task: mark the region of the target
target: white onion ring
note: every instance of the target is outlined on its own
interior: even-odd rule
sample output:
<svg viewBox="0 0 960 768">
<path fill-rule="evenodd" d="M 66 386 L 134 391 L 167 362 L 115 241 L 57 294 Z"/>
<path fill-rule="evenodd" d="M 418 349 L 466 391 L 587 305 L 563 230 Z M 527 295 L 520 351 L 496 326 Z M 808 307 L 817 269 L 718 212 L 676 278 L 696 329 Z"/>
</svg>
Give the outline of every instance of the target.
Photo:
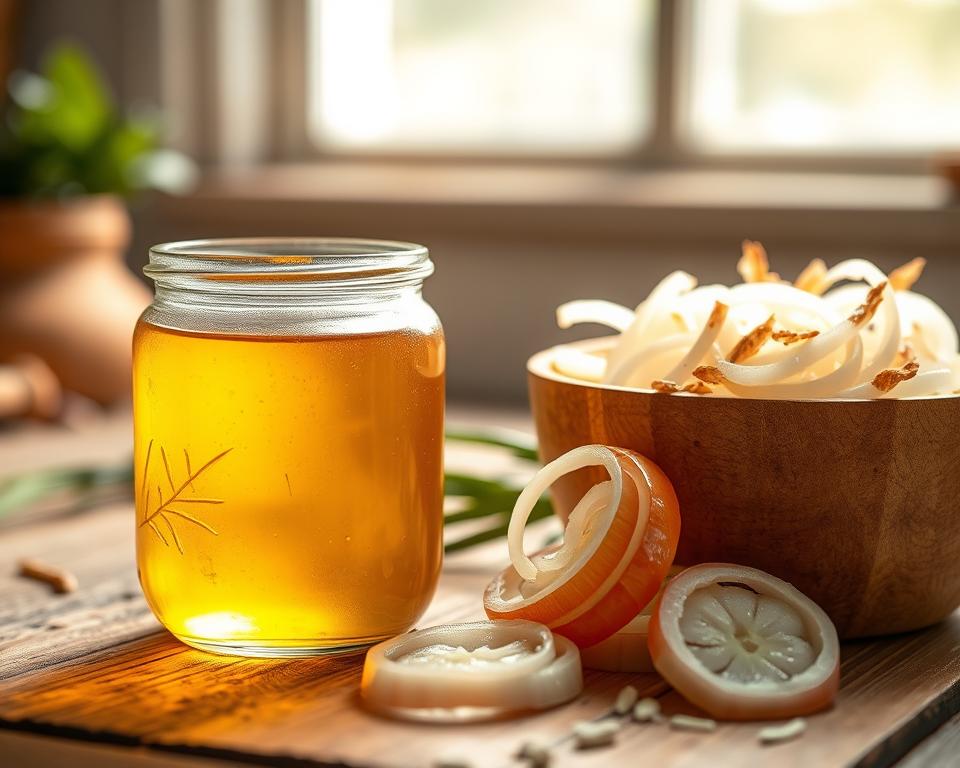
<svg viewBox="0 0 960 768">
<path fill-rule="evenodd" d="M 841 262 L 828 270 L 821 283 L 825 291 L 841 280 L 862 281 L 873 287 L 886 282 L 880 309 L 884 320 L 884 333 L 881 344 L 872 358 L 864 364 L 858 381 L 869 382 L 881 371 L 890 366 L 900 348 L 901 342 L 901 330 L 897 299 L 895 293 L 886 276 L 872 263 L 862 259 L 852 259 Z"/>
<path fill-rule="evenodd" d="M 556 637 L 542 624 L 520 620 L 503 620 L 439 626 L 411 632 L 376 645 L 367 652 L 360 691 L 365 702 L 376 709 L 416 719 L 443 717 L 452 720 L 495 716 L 501 712 L 549 708 L 570 700 L 582 691 L 579 651 L 567 638 Z M 481 667 L 405 663 L 403 659 L 429 646 L 446 646 L 471 652 L 481 647 L 500 648 L 514 643 L 525 643 L 533 647 L 527 656 L 509 663 L 485 664 Z"/>
<path fill-rule="evenodd" d="M 685 326 L 683 330 L 691 332 L 703 325 L 712 310 L 714 304 L 718 301 L 729 305 L 728 297 L 730 290 L 727 286 L 716 284 L 712 284 L 697 287 L 679 297 L 676 306 L 676 311 Z"/>
<path fill-rule="evenodd" d="M 723 386 L 735 395 L 747 398 L 770 399 L 819 399 L 832 397 L 839 391 L 853 384 L 859 373 L 863 357 L 863 344 L 858 334 L 848 343 L 846 360 L 833 372 L 817 378 L 798 382 L 786 382 L 770 385 L 763 385 L 747 387 L 726 381 Z"/>
<path fill-rule="evenodd" d="M 682 271 L 675 271 L 663 279 L 651 292 L 647 299 L 637 308 L 634 321 L 621 335 L 619 342 L 611 351 L 608 360 L 608 374 L 618 367 L 634 346 L 641 342 L 655 318 L 681 295 L 695 289 L 697 281 L 692 275 Z"/>
<path fill-rule="evenodd" d="M 807 368 L 855 338 L 859 332 L 859 325 L 848 318 L 825 332 L 799 345 L 795 351 L 788 349 L 787 354 L 776 362 L 763 365 L 751 366 L 722 360 L 718 361 L 717 366 L 728 381 L 745 386 L 772 385 L 799 374 Z"/>
<path fill-rule="evenodd" d="M 944 311 L 934 302 L 925 296 L 908 291 L 897 292 L 898 305 L 901 311 L 901 334 L 906 337 L 915 337 L 917 327 L 935 361 L 946 362 L 952 359 L 958 352 L 958 336 L 956 327 Z"/>
<path fill-rule="evenodd" d="M 626 307 L 613 302 L 602 300 L 575 300 L 562 305 L 556 309 L 557 324 L 562 329 L 567 329 L 577 324 L 588 323 L 594 323 L 607 326 L 621 332 L 625 331 L 635 320 L 635 312 Z"/>
<path fill-rule="evenodd" d="M 694 343 L 696 338 L 690 334 L 675 334 L 654 341 L 640 348 L 613 367 L 612 355 L 608 358 L 607 371 L 605 377 L 606 383 L 622 386 L 627 385 L 631 379 L 638 378 L 643 364 L 666 352 Z M 647 382 L 643 387 L 648 387 L 650 382 L 661 377 L 654 375 L 644 377 Z"/>
<path fill-rule="evenodd" d="M 700 364 L 710 351 L 725 325 L 729 308 L 717 300 L 714 305 L 715 309 L 705 321 L 702 331 L 690 349 L 677 365 L 663 378 L 667 381 L 682 385 L 691 377 L 694 369 Z M 714 317 L 718 312 L 721 317 Z"/>
<path fill-rule="evenodd" d="M 619 562 L 589 599 L 581 603 L 575 608 L 551 622 L 551 626 L 558 627 L 572 622 L 597 605 L 620 580 L 642 543 L 648 521 L 651 502 L 649 481 L 646 475 L 634 458 L 630 457 L 640 474 L 644 476 L 644 482 L 640 483 L 630 476 L 637 491 L 639 508 L 635 526 L 630 539 Z"/>
<path fill-rule="evenodd" d="M 559 373 L 575 378 L 593 382 L 601 382 L 605 375 L 607 364 L 605 358 L 584 351 L 568 345 L 560 345 L 554 348 L 553 361 L 553 366 Z"/>
<path fill-rule="evenodd" d="M 953 389 L 954 373 L 948 366 L 920 372 L 913 378 L 900 382 L 887 392 L 883 392 L 867 382 L 839 393 L 838 397 L 845 399 L 866 399 L 899 398 L 940 395 L 951 393 Z"/>
<path fill-rule="evenodd" d="M 622 469 L 613 452 L 605 446 L 594 444 L 574 449 L 542 467 L 517 498 L 508 527 L 507 537 L 510 560 L 519 576 L 526 581 L 534 581 L 539 571 L 536 565 L 524 552 L 523 536 L 529 516 L 540 496 L 558 479 L 564 475 L 582 468 L 592 466 L 603 466 L 609 474 L 612 482 L 610 500 L 595 532 L 597 543 L 605 536 L 614 519 L 621 500 L 623 483 Z M 565 535 L 563 547 L 577 545 L 575 541 L 568 542 Z"/>
<path fill-rule="evenodd" d="M 826 328 L 841 322 L 843 317 L 832 307 L 824 303 L 821 298 L 787 284 L 773 283 L 745 283 L 734 286 L 730 289 L 729 301 L 732 306 L 749 303 L 757 303 L 770 307 L 770 312 L 782 314 L 784 308 L 801 310 L 822 319 Z"/>
<path fill-rule="evenodd" d="M 598 511 L 610 504 L 613 495 L 612 481 L 607 480 L 592 486 L 576 505 L 568 517 L 564 533 L 564 543 L 574 543 L 580 540 L 589 518 Z M 542 572 L 556 571 L 565 568 L 571 561 L 575 553 L 575 548 L 571 546 L 564 546 L 549 553 L 531 558 L 538 570 Z"/>
</svg>

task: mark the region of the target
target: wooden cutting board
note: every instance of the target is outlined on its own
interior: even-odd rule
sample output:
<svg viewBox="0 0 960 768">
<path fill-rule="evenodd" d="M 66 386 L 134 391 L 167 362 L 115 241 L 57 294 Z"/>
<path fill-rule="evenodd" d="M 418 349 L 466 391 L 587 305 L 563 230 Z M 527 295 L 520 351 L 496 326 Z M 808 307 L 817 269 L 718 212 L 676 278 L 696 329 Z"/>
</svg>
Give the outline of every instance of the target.
<svg viewBox="0 0 960 768">
<path fill-rule="evenodd" d="M 672 766 L 884 766 L 892 764 L 960 709 L 960 614 L 929 630 L 886 639 L 844 645 L 840 696 L 835 709 L 809 719 L 807 733 L 795 741 L 765 748 L 756 743 L 756 724 L 723 724 L 712 734 L 673 731 L 664 725 L 625 724 L 612 748 L 576 752 L 568 735 L 574 722 L 608 716 L 618 691 L 628 682 L 660 700 L 665 713 L 697 713 L 657 677 L 587 672 L 585 693 L 575 702 L 549 712 L 514 720 L 467 726 L 429 726 L 389 721 L 363 711 L 357 696 L 363 656 L 280 661 L 211 656 L 181 645 L 158 626 L 141 596 L 133 563 L 133 508 L 123 503 L 78 516 L 50 520 L 6 530 L 0 536 L 0 727 L 114 744 L 145 747 L 173 758 L 175 754 L 214 757 L 266 765 L 430 766 L 453 756 L 476 766 L 520 765 L 511 755 L 524 740 L 534 737 L 554 744 L 555 766 L 643 765 Z M 501 542 L 448 559 L 436 598 L 422 624 L 480 618 L 482 588 L 506 556 Z M 16 559 L 32 555 L 72 570 L 81 586 L 74 594 L 55 596 L 46 587 L 14 576 Z"/>
</svg>

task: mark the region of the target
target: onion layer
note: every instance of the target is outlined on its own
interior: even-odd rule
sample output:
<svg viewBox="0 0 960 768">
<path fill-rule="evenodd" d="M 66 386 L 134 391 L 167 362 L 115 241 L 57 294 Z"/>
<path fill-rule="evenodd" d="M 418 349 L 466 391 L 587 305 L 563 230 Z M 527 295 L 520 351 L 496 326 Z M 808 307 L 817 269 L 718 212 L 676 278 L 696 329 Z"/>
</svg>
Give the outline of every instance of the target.
<svg viewBox="0 0 960 768">
<path fill-rule="evenodd" d="M 484 596 L 484 608 L 491 619 L 525 619 L 541 622 L 583 647 L 605 639 L 629 622 L 654 597 L 673 559 L 679 534 L 679 511 L 674 489 L 660 469 L 646 458 L 627 450 L 602 446 L 586 446 L 570 452 L 542 469 L 518 499 L 509 528 L 512 565 L 500 573 L 488 586 Z M 522 534 L 530 509 L 542 491 L 563 474 L 592 465 L 604 466 L 611 479 L 594 485 L 578 503 L 568 519 L 562 545 L 551 547 L 531 557 L 522 552 Z"/>
<path fill-rule="evenodd" d="M 367 652 L 361 684 L 361 696 L 370 707 L 405 718 L 433 720 L 459 720 L 482 719 L 511 712 L 549 708 L 575 698 L 583 688 L 579 652 L 575 645 L 561 637 L 556 639 L 546 626 L 526 621 L 481 622 L 437 626 L 404 634 L 375 646 Z"/>
<path fill-rule="evenodd" d="M 684 272 L 673 272 L 660 282 L 634 313 L 622 306 L 600 301 L 570 302 L 559 309 L 560 326 L 583 321 L 599 322 L 622 331 L 611 342 L 606 359 L 569 348 L 557 349 L 555 366 L 561 373 L 586 381 L 687 396 L 727 395 L 769 399 L 809 399 L 931 396 L 955 392 L 960 384 L 960 351 L 956 327 L 937 304 L 910 289 L 922 272 L 923 260 L 915 260 L 887 276 L 875 265 L 863 259 L 844 260 L 829 269 L 815 258 L 793 286 L 768 270 L 765 253 L 758 243 L 746 242 L 739 270 L 751 281 L 728 288 L 719 284 L 696 288 L 696 279 Z M 878 392 L 870 383 L 879 375 L 915 359 L 920 373 L 887 392 Z M 688 383 L 691 375 L 718 388 Z M 728 308 L 721 322 L 715 322 L 720 304 Z M 695 373 L 700 365 L 710 368 L 708 378 Z M 865 303 L 863 283 L 870 287 Z M 943 369 L 952 373 L 947 385 Z M 776 326 L 764 322 L 775 317 Z"/>
</svg>

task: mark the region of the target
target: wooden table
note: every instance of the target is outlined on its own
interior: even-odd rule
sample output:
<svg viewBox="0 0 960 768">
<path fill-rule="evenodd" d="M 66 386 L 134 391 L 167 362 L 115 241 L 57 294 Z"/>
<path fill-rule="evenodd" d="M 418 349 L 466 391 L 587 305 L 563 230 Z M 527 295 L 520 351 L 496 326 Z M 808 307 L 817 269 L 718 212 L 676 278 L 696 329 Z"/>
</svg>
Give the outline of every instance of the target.
<svg viewBox="0 0 960 768">
<path fill-rule="evenodd" d="M 843 645 L 841 694 L 834 710 L 809 718 L 807 734 L 793 742 L 762 748 L 756 741 L 757 724 L 723 724 L 712 734 L 673 731 L 663 724 L 625 724 L 613 748 L 576 752 L 568 735 L 575 722 L 608 716 L 618 691 L 628 682 L 660 700 L 665 713 L 697 713 L 657 677 L 587 672 L 585 694 L 566 707 L 516 720 L 456 727 L 406 724 L 376 717 L 360 708 L 357 692 L 363 656 L 277 661 L 212 656 L 183 646 L 159 627 L 140 594 L 133 559 L 132 505 L 124 501 L 75 515 L 27 521 L 0 529 L 0 766 L 86 765 L 213 766 L 248 764 L 272 765 L 429 766 L 453 757 L 479 767 L 521 765 L 512 757 L 519 744 L 532 736 L 553 743 L 555 766 L 646 765 L 669 766 L 746 765 L 813 766 L 960 765 L 960 612 L 942 624 L 919 633 Z M 128 451 L 126 423 L 113 421 L 72 434 L 28 431 L 0 436 L 0 474 L 44 463 L 116 459 Z M 422 624 L 479 618 L 482 587 L 506 559 L 502 542 L 448 558 L 437 596 Z M 54 596 L 46 586 L 15 577 L 15 560 L 31 555 L 70 569 L 81 581 L 78 592 Z M 493 469 L 498 459 L 486 454 L 480 462 Z"/>
</svg>

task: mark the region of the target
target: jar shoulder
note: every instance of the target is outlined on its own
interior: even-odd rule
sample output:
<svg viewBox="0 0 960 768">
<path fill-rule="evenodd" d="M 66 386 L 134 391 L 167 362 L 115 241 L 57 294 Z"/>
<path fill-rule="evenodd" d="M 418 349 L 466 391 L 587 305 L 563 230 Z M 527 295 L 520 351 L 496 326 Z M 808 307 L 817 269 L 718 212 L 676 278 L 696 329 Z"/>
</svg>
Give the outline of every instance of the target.
<svg viewBox="0 0 960 768">
<path fill-rule="evenodd" d="M 249 336 L 291 336 L 314 337 L 400 332 L 442 336 L 443 330 L 440 320 L 433 308 L 419 296 L 409 296 L 399 300 L 373 304 L 349 305 L 296 305 L 285 307 L 186 304 L 156 300 L 144 311 L 137 326 L 150 325 L 188 333 Z"/>
</svg>

